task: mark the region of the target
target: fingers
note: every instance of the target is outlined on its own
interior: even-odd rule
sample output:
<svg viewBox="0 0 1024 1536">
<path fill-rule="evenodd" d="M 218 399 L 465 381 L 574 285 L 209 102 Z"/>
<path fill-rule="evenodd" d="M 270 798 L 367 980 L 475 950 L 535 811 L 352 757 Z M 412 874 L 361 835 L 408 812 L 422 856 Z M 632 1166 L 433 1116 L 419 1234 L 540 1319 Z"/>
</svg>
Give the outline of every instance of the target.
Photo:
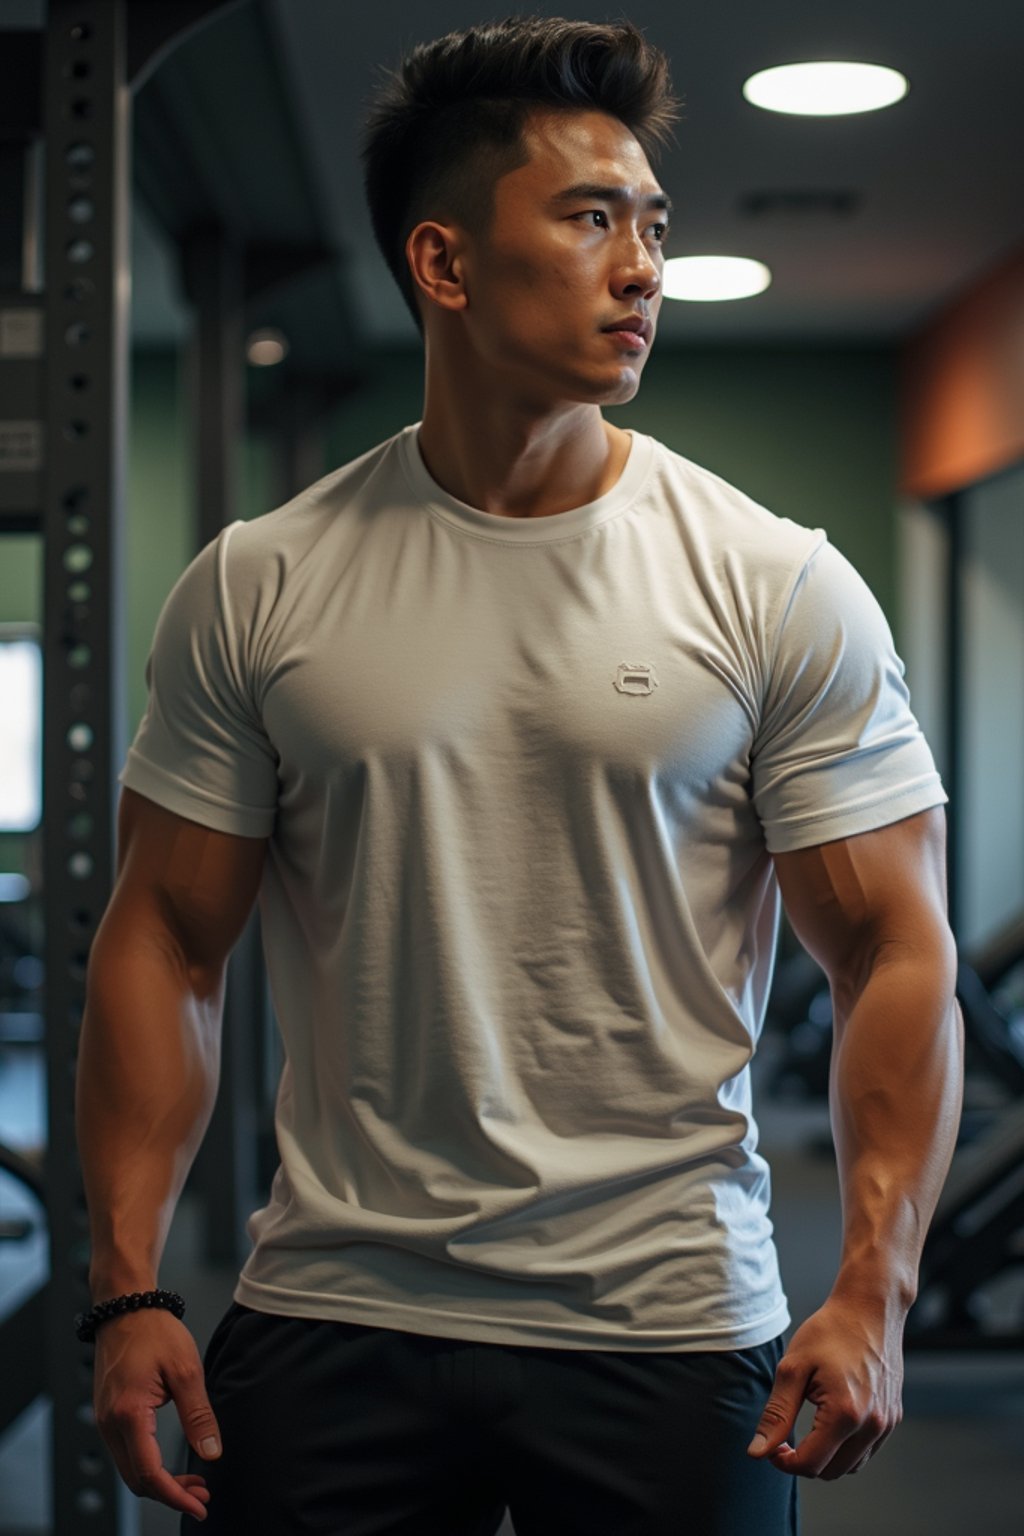
<svg viewBox="0 0 1024 1536">
<path fill-rule="evenodd" d="M 891 1432 L 891 1426 L 883 1429 L 870 1417 L 864 1426 L 851 1422 L 839 1424 L 816 1421 L 813 1427 L 795 1449 L 787 1444 L 766 1458 L 779 1470 L 792 1475 L 831 1481 L 863 1469 Z"/>
<path fill-rule="evenodd" d="M 112 1444 L 119 1471 L 130 1490 L 140 1497 L 148 1497 L 201 1520 L 206 1518 L 206 1507 L 210 1497 L 205 1478 L 195 1473 L 173 1475 L 163 1466 L 161 1450 L 156 1435 L 155 1414 L 150 1410 L 124 1420 L 117 1433 L 122 1453 L 118 1456 L 116 1444 Z M 199 1446 L 216 1442 L 219 1456 L 219 1431 L 208 1403 L 186 1406 L 176 1400 L 183 1427 L 190 1442 L 194 1434 L 199 1443 L 196 1450 L 205 1459 L 217 1459 Z"/>
<path fill-rule="evenodd" d="M 111 1447 L 119 1472 L 129 1489 L 138 1497 L 147 1497 L 203 1521 L 210 1495 L 203 1478 L 195 1473 L 174 1477 L 163 1467 L 161 1451 L 155 1435 L 155 1415 L 153 1425 L 149 1431 L 141 1424 L 127 1424 L 110 1438 Z"/>
<path fill-rule="evenodd" d="M 179 1321 L 156 1311 L 147 1316 L 136 1315 L 118 1327 L 119 1320 L 107 1322 L 97 1344 L 95 1402 L 96 1422 L 111 1451 L 123 1481 L 137 1497 L 148 1497 L 199 1520 L 204 1520 L 210 1495 L 204 1478 L 195 1472 L 174 1476 L 164 1467 L 156 1432 L 156 1410 L 172 1398 L 188 1442 L 202 1460 L 213 1460 L 221 1455 L 220 1431 L 206 1391 L 205 1372 L 194 1339 Z"/>
<path fill-rule="evenodd" d="M 771 1396 L 766 1403 L 748 1452 L 755 1459 L 768 1459 L 776 1468 L 792 1475 L 833 1480 L 864 1467 L 903 1417 L 900 1396 L 903 1360 L 887 1335 L 882 1336 L 869 1314 L 866 1319 L 846 1305 L 830 1302 L 802 1325 L 777 1366 Z M 805 1400 L 813 1403 L 817 1411 L 810 1432 L 794 1447 L 796 1421 Z"/>
</svg>

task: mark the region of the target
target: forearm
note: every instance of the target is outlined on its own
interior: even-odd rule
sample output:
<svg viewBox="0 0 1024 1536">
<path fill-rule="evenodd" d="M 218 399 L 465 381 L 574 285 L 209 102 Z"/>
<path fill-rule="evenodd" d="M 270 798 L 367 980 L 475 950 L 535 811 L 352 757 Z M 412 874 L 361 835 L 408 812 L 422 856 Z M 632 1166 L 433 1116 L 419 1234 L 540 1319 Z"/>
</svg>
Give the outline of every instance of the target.
<svg viewBox="0 0 1024 1536">
<path fill-rule="evenodd" d="M 212 1114 L 217 1091 L 222 987 L 203 996 L 168 946 L 100 929 L 90 959 L 76 1082 L 76 1132 L 89 1213 L 91 1240 L 90 1285 L 94 1303 L 124 1292 L 155 1288 L 160 1260 L 178 1198 Z"/>
<path fill-rule="evenodd" d="M 838 1013 L 830 1083 L 831 1118 L 839 1172 L 843 1217 L 843 1247 L 834 1292 L 876 1300 L 905 1313 L 915 1298 L 922 1249 L 956 1146 L 963 1091 L 963 1020 L 954 997 L 955 953 L 923 947 L 917 950 L 899 949 L 875 965 L 845 1019 Z"/>
</svg>

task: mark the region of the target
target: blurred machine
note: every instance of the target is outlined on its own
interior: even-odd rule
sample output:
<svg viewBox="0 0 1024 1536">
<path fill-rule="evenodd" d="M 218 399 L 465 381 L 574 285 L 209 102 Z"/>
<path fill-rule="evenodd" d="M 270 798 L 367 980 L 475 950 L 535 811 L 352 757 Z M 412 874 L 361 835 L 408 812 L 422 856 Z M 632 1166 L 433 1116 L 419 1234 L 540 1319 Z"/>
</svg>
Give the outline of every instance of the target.
<svg viewBox="0 0 1024 1536">
<path fill-rule="evenodd" d="M 965 1092 L 957 1151 L 923 1250 L 918 1298 L 908 1318 L 905 1339 L 907 1349 L 1024 1349 L 1024 952 L 1024 919 L 1017 919 L 974 955 L 959 955 L 956 992 L 965 1025 Z M 767 1087 L 776 1098 L 828 1098 L 833 1015 L 827 976 L 789 934 L 784 934 L 765 1027 L 782 1041 Z"/>
</svg>

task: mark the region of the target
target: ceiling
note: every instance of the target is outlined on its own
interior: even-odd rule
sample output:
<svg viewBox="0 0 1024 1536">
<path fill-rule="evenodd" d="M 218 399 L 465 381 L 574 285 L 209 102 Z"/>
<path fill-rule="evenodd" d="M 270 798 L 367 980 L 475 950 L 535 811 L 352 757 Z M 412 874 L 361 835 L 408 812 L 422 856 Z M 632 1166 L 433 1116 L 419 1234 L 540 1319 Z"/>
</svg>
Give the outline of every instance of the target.
<svg viewBox="0 0 1024 1536">
<path fill-rule="evenodd" d="M 1020 170 L 1024 138 L 1024 7 L 1019 0 L 859 0 L 843 5 L 803 0 L 768 7 L 763 0 L 720 0 L 683 6 L 666 0 L 635 0 L 627 7 L 537 1 L 518 10 L 599 22 L 627 15 L 669 58 L 673 89 L 685 102 L 674 140 L 651 167 L 675 203 L 671 255 L 722 254 L 753 257 L 769 266 L 773 283 L 754 298 L 715 303 L 664 300 L 658 327 L 661 344 L 885 346 L 898 343 L 958 293 L 1024 245 L 1024 203 Z M 357 345 L 419 346 L 418 334 L 373 240 L 362 191 L 357 135 L 381 67 L 393 68 L 412 44 L 510 14 L 503 3 L 490 10 L 479 0 L 451 0 L 413 7 L 408 0 L 250 0 L 275 43 L 274 56 L 323 243 L 338 254 L 337 275 Z M 890 109 L 843 118 L 786 117 L 752 107 L 740 94 L 746 77 L 771 65 L 815 59 L 848 59 L 890 65 L 909 77 L 909 95 Z M 141 199 L 133 212 L 133 340 L 151 342 L 181 340 L 189 321 L 172 245 Z M 752 196 L 805 192 L 853 194 L 853 212 L 749 212 Z M 181 50 L 218 49 L 217 30 L 241 25 L 237 9 L 185 39 Z M 4 24 L 37 26 L 44 7 L 35 0 L 3 0 Z M 222 89 L 246 97 L 244 69 L 228 82 L 220 70 Z M 154 71 L 173 69 L 173 54 Z"/>
</svg>

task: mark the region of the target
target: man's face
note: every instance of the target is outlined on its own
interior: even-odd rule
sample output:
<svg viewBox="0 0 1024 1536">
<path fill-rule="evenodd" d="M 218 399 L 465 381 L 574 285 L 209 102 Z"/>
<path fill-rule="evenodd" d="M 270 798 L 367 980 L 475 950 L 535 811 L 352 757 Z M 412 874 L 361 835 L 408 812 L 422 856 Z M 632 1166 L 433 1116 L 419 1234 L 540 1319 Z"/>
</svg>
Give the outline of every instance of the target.
<svg viewBox="0 0 1024 1536">
<path fill-rule="evenodd" d="M 507 385 L 529 397 L 615 404 L 629 402 L 637 392 L 660 310 L 667 211 L 645 206 L 645 199 L 662 191 L 638 142 L 621 121 L 602 112 L 541 112 L 532 115 L 525 134 L 531 161 L 496 182 L 494 227 L 483 245 L 467 242 L 461 253 L 468 303 L 458 314 L 471 353 L 481 362 L 483 375 L 505 374 Z M 603 328 L 633 313 L 651 321 L 650 339 L 643 349 L 625 348 Z M 626 202 L 584 193 L 567 198 L 557 196 L 580 182 L 629 190 Z"/>
</svg>

